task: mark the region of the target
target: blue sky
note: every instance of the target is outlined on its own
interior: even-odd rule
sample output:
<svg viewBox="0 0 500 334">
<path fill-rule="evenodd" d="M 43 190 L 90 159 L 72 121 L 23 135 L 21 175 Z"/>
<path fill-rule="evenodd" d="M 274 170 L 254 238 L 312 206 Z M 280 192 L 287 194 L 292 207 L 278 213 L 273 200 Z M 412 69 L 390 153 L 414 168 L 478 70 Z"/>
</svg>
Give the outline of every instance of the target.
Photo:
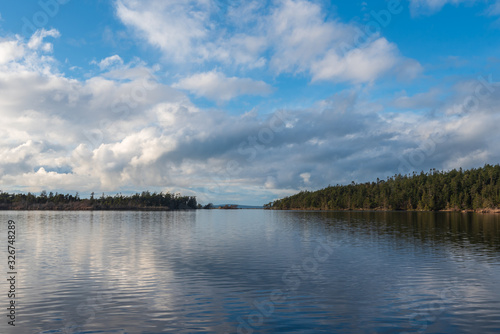
<svg viewBox="0 0 500 334">
<path fill-rule="evenodd" d="M 260 204 L 307 189 L 313 190 L 336 184 L 370 181 L 399 173 L 434 169 L 470 168 L 499 163 L 500 73 L 500 1 L 470 0 L 348 1 L 279 0 L 273 1 L 158 0 L 45 0 L 0 3 L 0 131 L 0 188 L 5 191 L 38 191 L 127 193 L 144 190 L 177 192 L 197 196 L 200 202 Z"/>
</svg>

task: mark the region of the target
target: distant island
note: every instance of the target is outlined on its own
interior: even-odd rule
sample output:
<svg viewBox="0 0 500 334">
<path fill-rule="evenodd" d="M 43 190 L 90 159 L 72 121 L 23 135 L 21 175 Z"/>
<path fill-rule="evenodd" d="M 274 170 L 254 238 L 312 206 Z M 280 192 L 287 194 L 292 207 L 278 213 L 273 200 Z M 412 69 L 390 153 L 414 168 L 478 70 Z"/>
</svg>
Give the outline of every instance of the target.
<svg viewBox="0 0 500 334">
<path fill-rule="evenodd" d="M 180 194 L 160 193 L 146 191 L 129 196 L 124 196 L 120 194 L 113 196 L 107 196 L 103 194 L 97 199 L 92 192 L 90 199 L 82 199 L 77 195 L 61 194 L 43 191 L 38 196 L 32 193 L 24 194 L 11 194 L 0 191 L 0 210 L 156 210 L 160 211 L 196 209 L 202 207 L 197 202 L 196 197 L 190 196 L 181 196 Z"/>
<path fill-rule="evenodd" d="M 299 193 L 264 205 L 265 209 L 284 210 L 290 209 L 315 210 L 392 210 L 423 211 L 464 211 L 487 212 L 500 212 L 500 168 L 498 164 L 494 166 L 488 164 L 481 168 L 468 170 L 456 169 L 446 172 L 433 169 L 426 173 L 422 172 L 409 175 L 397 175 L 373 182 L 331 186 L 317 191 L 303 191 Z"/>
<path fill-rule="evenodd" d="M 230 204 L 220 204 L 214 205 L 210 203 L 209 206 L 214 209 L 263 209 L 263 206 L 250 205 Z M 206 208 L 207 208 L 207 206 L 203 207 Z"/>
</svg>

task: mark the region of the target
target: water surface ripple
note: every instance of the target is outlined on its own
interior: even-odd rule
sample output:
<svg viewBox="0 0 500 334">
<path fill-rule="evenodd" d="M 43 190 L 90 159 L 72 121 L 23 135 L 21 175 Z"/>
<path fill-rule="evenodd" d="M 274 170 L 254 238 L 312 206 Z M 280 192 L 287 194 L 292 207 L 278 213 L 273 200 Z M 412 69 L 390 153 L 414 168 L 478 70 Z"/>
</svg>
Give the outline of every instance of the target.
<svg viewBox="0 0 500 334">
<path fill-rule="evenodd" d="M 2 243 L 7 244 L 7 220 L 15 219 L 17 228 L 17 271 L 16 328 L 7 325 L 6 313 L 8 284 L 3 278 L 0 285 L 3 314 L 0 323 L 0 333 L 491 333 L 500 332 L 500 216 L 455 213 L 355 212 L 314 212 L 247 210 L 200 210 L 185 212 L 48 212 L 0 211 Z M 2 248 L 2 270 L 7 273 L 7 246 Z"/>
</svg>

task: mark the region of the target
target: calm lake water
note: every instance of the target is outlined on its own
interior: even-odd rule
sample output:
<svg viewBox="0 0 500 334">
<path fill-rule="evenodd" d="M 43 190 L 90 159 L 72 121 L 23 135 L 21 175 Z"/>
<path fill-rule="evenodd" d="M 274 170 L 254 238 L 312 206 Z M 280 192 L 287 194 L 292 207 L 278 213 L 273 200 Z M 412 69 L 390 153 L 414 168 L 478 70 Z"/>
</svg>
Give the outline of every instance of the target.
<svg viewBox="0 0 500 334">
<path fill-rule="evenodd" d="M 0 212 L 2 268 L 0 290 L 0 301 L 3 310 L 0 319 L 0 333 L 351 333 L 500 333 L 500 216 L 452 213 L 312 212 L 248 210 L 199 210 L 190 212 Z M 8 326 L 7 222 L 10 218 L 16 222 L 16 328 Z"/>
</svg>

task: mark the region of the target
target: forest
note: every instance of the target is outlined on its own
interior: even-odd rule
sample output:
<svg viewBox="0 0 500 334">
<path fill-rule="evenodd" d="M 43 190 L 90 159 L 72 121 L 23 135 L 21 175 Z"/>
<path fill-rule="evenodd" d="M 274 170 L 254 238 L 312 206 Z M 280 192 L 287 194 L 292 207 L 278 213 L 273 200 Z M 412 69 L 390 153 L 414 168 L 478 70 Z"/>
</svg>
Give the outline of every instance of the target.
<svg viewBox="0 0 500 334">
<path fill-rule="evenodd" d="M 96 198 L 92 192 L 90 199 L 83 199 L 79 197 L 78 192 L 74 195 L 42 192 L 38 195 L 30 193 L 26 194 L 10 194 L 0 190 L 0 210 L 163 210 L 161 211 L 172 210 L 195 209 L 201 207 L 197 204 L 196 197 L 188 196 L 181 196 L 180 194 L 160 193 L 146 191 L 129 196 L 123 196 L 121 193 L 114 196 L 107 196 L 103 193 L 101 197 Z"/>
<path fill-rule="evenodd" d="M 266 204 L 264 208 L 281 210 L 288 209 L 343 210 L 402 210 L 437 211 L 441 210 L 454 211 L 486 211 L 500 208 L 500 165 L 493 165 L 486 165 L 481 168 L 466 170 L 437 171 L 433 169 L 427 173 L 421 172 L 408 175 L 396 175 L 383 180 L 379 179 L 375 182 L 359 183 L 332 186 L 316 191 L 303 191 L 297 194 Z"/>
</svg>

